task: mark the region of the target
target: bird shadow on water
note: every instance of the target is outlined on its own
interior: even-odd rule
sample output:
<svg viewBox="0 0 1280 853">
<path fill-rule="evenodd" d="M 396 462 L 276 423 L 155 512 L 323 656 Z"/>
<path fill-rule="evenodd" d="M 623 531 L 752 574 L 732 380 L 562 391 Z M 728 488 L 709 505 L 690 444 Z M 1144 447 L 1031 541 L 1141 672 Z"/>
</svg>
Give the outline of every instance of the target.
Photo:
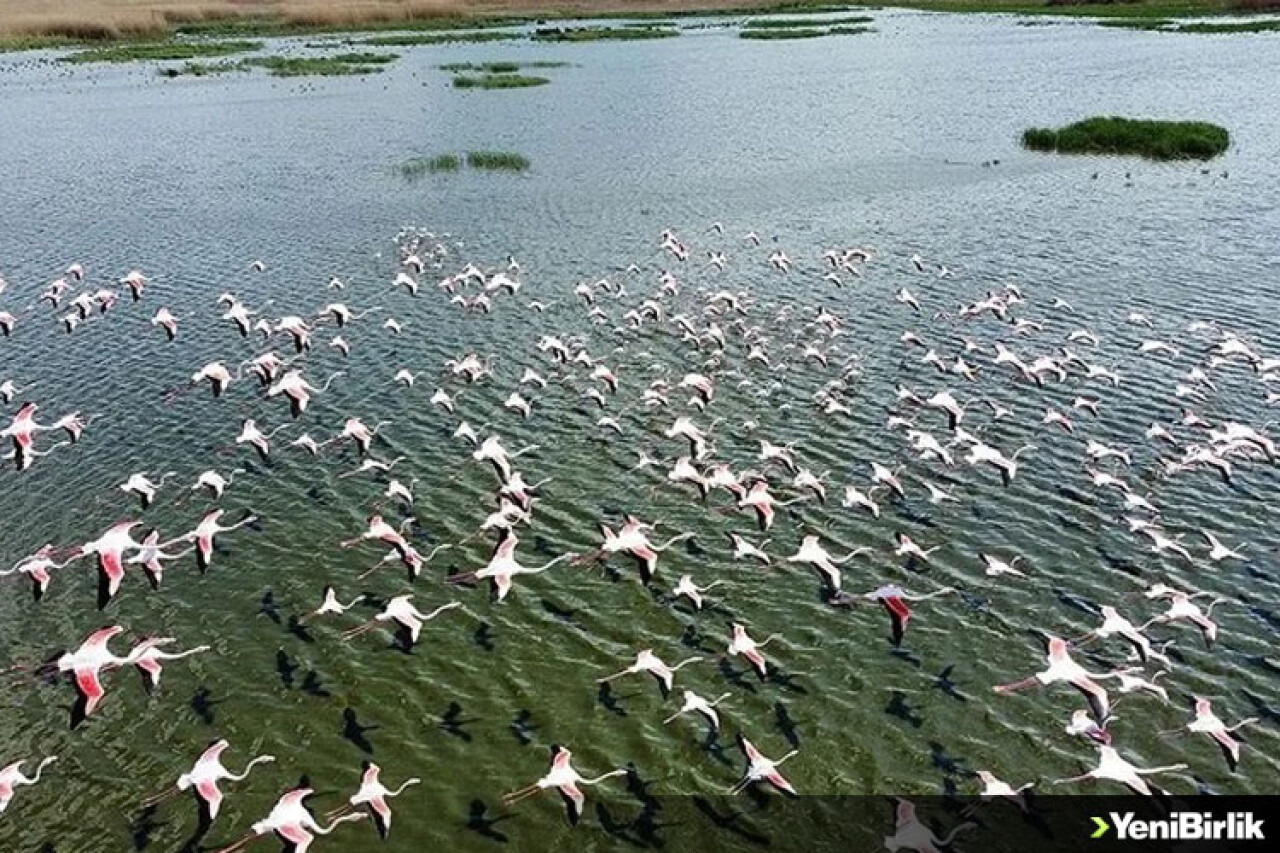
<svg viewBox="0 0 1280 853">
<path fill-rule="evenodd" d="M 597 694 L 597 702 L 608 711 L 616 716 L 625 717 L 628 713 L 623 705 L 620 704 L 619 699 L 614 693 L 610 684 L 606 682 L 599 683 Z"/>
<path fill-rule="evenodd" d="M 305 643 L 315 643 L 314 638 L 305 625 L 301 622 L 296 614 L 290 614 L 286 628 L 289 633 Z"/>
<path fill-rule="evenodd" d="M 505 844 L 509 839 L 505 834 L 495 828 L 498 823 L 510 819 L 515 816 L 509 814 L 496 817 L 488 817 L 489 809 L 481 799 L 475 799 L 470 802 L 468 819 L 465 826 L 470 831 L 495 842 Z"/>
<path fill-rule="evenodd" d="M 487 652 L 493 652 L 495 649 L 494 636 L 491 625 L 482 621 L 472 636 L 473 642 L 480 648 Z"/>
<path fill-rule="evenodd" d="M 560 621 L 569 624 L 576 624 L 575 611 L 561 607 L 555 603 L 547 599 L 540 599 L 543 609 L 549 614 Z"/>
<path fill-rule="evenodd" d="M 662 805 L 648 790 L 655 782 L 643 780 L 634 764 L 627 764 L 627 790 L 641 805 L 640 811 L 627 819 L 614 812 L 606 803 L 598 801 L 595 806 L 595 813 L 603 831 L 616 841 L 643 848 L 662 848 L 666 843 L 657 835 L 661 825 L 658 820 Z"/>
<path fill-rule="evenodd" d="M 204 725 L 211 726 L 215 724 L 215 715 L 212 708 L 216 705 L 221 704 L 220 700 L 212 699 L 212 693 L 207 686 L 202 685 L 192 697 L 189 704 L 193 711 Z"/>
<path fill-rule="evenodd" d="M 463 709 L 459 702 L 452 701 L 439 719 L 438 728 L 448 735 L 458 738 L 469 744 L 473 739 L 471 733 L 465 730 L 465 726 L 479 721 L 479 718 L 464 718 Z"/>
<path fill-rule="evenodd" d="M 300 667 L 290 659 L 289 655 L 282 649 L 278 649 L 276 655 L 275 662 L 276 670 L 280 678 L 282 685 L 287 689 L 293 689 L 295 682 L 295 675 Z"/>
<path fill-rule="evenodd" d="M 258 615 L 263 615 L 278 625 L 282 624 L 279 608 L 274 596 L 274 592 L 268 588 L 265 592 L 260 602 L 258 611 Z"/>
<path fill-rule="evenodd" d="M 130 823 L 129 830 L 134 850 L 143 851 L 149 847 L 157 830 L 162 829 L 166 824 L 157 820 L 158 806 L 153 805 L 143 808 Z"/>
<path fill-rule="evenodd" d="M 800 741 L 796 724 L 784 703 L 780 700 L 775 702 L 774 707 L 776 726 L 778 730 L 793 749 L 799 749 Z"/>
<path fill-rule="evenodd" d="M 721 813 L 709 799 L 702 797 L 694 797 L 692 801 L 694 808 L 711 822 L 717 829 L 722 830 L 749 844 L 759 847 L 768 847 L 773 844 L 770 837 L 745 824 L 743 813 L 735 808 Z"/>
<path fill-rule="evenodd" d="M 893 690 L 888 704 L 885 709 L 885 713 L 903 720 L 914 728 L 920 728 L 924 723 L 924 717 L 908 703 L 905 692 L 898 690 Z"/>
<path fill-rule="evenodd" d="M 342 736 L 363 752 L 371 756 L 374 752 L 374 746 L 366 735 L 367 733 L 382 728 L 378 725 L 362 725 L 358 719 L 357 713 L 352 707 L 346 707 L 343 712 L 343 725 Z"/>
<path fill-rule="evenodd" d="M 721 673 L 728 682 L 736 688 L 753 693 L 757 692 L 756 686 L 746 677 L 746 671 L 736 669 L 730 665 L 727 659 L 721 659 L 718 667 Z"/>
<path fill-rule="evenodd" d="M 701 745 L 704 751 L 719 763 L 727 767 L 734 767 L 737 762 L 726 750 L 724 745 L 719 736 L 719 731 L 710 727 Z"/>
<path fill-rule="evenodd" d="M 510 729 L 513 735 L 521 745 L 530 745 L 533 741 L 537 728 L 532 722 L 532 712 L 527 709 L 521 709 L 517 714 L 510 725 Z"/>
</svg>

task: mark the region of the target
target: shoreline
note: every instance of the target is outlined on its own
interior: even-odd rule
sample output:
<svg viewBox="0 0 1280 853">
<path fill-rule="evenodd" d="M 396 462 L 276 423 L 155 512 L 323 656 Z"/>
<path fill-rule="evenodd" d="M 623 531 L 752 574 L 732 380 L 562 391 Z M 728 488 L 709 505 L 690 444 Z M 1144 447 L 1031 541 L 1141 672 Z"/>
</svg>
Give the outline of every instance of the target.
<svg viewBox="0 0 1280 853">
<path fill-rule="evenodd" d="M 160 42 L 189 37 L 276 37 L 392 31 L 425 31 L 476 30 L 578 20 L 637 21 L 698 17 L 734 17 L 770 14 L 823 17 L 845 13 L 895 9 L 962 14 L 1001 14 L 1077 18 L 1134 19 L 1241 16 L 1280 13 L 1280 0 L 1204 0 L 1063 4 L 1022 0 L 893 0 L 878 4 L 843 4 L 804 0 L 649 0 L 602 2 L 587 0 L 488 0 L 476 3 L 418 5 L 412 2 L 375 2 L 365 5 L 326 5 L 320 0 L 308 0 L 271 12 L 276 3 L 253 5 L 228 0 L 210 0 L 208 5 L 167 6 L 144 0 L 84 0 L 84 7 L 66 6 L 42 15 L 34 5 L 24 11 L 21 2 L 0 21 L 0 52 L 132 42 Z"/>
</svg>

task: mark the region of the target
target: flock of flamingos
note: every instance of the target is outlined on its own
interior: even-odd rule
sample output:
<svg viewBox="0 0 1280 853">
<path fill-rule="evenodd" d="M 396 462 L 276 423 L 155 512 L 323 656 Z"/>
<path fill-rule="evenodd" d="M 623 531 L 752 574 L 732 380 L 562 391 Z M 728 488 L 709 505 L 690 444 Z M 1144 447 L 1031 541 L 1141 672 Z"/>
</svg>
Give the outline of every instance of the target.
<svg viewBox="0 0 1280 853">
<path fill-rule="evenodd" d="M 1194 589 L 1194 574 L 1264 558 L 1222 531 L 1194 529 L 1162 514 L 1158 491 L 1171 477 L 1275 484 L 1276 447 L 1262 415 L 1280 402 L 1280 358 L 1217 321 L 1197 321 L 1183 327 L 1136 310 L 1117 325 L 1130 338 L 1106 341 L 1070 304 L 1011 284 L 972 293 L 962 274 L 930 261 L 850 245 L 801 260 L 754 234 L 731 235 L 717 222 L 690 242 L 670 230 L 659 235 L 657 262 L 566 287 L 530 286 L 515 259 L 491 269 L 454 260 L 460 245 L 419 230 L 397 235 L 397 268 L 380 284 L 317 283 L 314 300 L 281 317 L 228 292 L 216 300 L 230 351 L 251 341 L 257 354 L 190 365 L 190 386 L 169 392 L 171 406 L 192 392 L 252 402 L 255 414 L 223 425 L 245 459 L 294 453 L 324 458 L 346 444 L 362 461 L 344 475 L 375 483 L 381 510 L 340 544 L 405 568 L 403 590 L 359 622 L 358 577 L 332 579 L 303 621 L 345 629 L 335 644 L 384 628 L 410 646 L 425 632 L 446 631 L 457 600 L 423 612 L 411 592 L 423 584 L 487 585 L 493 607 L 544 572 L 631 558 L 638 582 L 666 592 L 653 606 L 680 606 L 695 618 L 715 595 L 731 603 L 733 581 L 674 549 L 702 536 L 700 551 L 781 583 L 796 583 L 795 566 L 814 571 L 821 597 L 833 608 L 880 607 L 888 619 L 888 643 L 902 645 L 919 604 L 928 620 L 962 592 L 914 572 L 945 542 L 918 542 L 893 518 L 908 494 L 944 513 L 978 491 L 994 498 L 1021 485 L 1025 469 L 1050 452 L 1078 458 L 1081 482 L 1152 557 L 1148 584 L 1133 597 L 1089 605 L 1097 623 L 1085 637 L 1045 636 L 1045 666 L 1022 680 L 988 687 L 1003 696 L 1037 687 L 1095 759 L 1093 770 L 1052 784 L 1099 780 L 1148 796 L 1161 793 L 1149 779 L 1187 766 L 1138 767 L 1108 729 L 1115 696 L 1132 705 L 1187 703 L 1186 730 L 1215 740 L 1231 770 L 1249 758 L 1238 731 L 1258 721 L 1180 687 L 1180 671 L 1201 659 L 1178 649 L 1211 655 L 1228 630 L 1216 621 L 1234 602 Z M 299 431 L 333 383 L 355 381 L 341 370 L 321 376 L 307 361 L 314 351 L 344 358 L 368 336 L 402 334 L 394 306 L 416 298 L 448 301 L 464 318 L 516 310 L 540 325 L 536 352 L 459 353 L 435 372 L 388 366 L 385 395 L 429 387 L 418 411 L 445 422 L 454 442 L 494 472 L 492 512 L 471 538 L 492 541 L 492 558 L 474 571 L 432 578 L 432 558 L 463 543 L 416 546 L 413 480 L 378 445 L 396 425 L 349 417 L 340 433 L 317 439 Z M 601 522 L 594 544 L 534 566 L 519 557 L 520 538 L 536 526 L 545 481 L 517 466 L 536 467 L 541 448 L 508 446 L 496 425 L 466 421 L 471 385 L 493 389 L 510 420 L 556 417 L 538 399 L 552 384 L 572 389 L 602 434 L 631 442 L 637 490 L 662 490 L 738 527 L 726 540 L 693 530 L 658 534 L 662 521 L 631 515 Z M 84 543 L 50 543 L 3 565 L 0 575 L 29 582 L 35 608 L 62 574 L 96 570 L 103 613 L 117 596 L 147 594 L 126 584 L 138 569 L 158 595 L 170 594 L 165 569 L 182 560 L 216 573 L 222 537 L 247 537 L 271 518 L 229 517 L 217 506 L 226 491 L 264 488 L 254 464 L 194 472 L 121 472 L 120 513 L 134 515 Z M 165 306 L 166 288 L 141 271 L 99 277 L 77 262 L 43 283 L 0 282 L 0 332 L 15 339 L 35 324 L 57 322 L 71 335 L 122 312 L 145 311 L 181 364 L 184 318 Z M 46 662 L 17 661 L 5 677 L 50 689 L 65 675 L 76 692 L 73 729 L 111 700 L 112 672 L 135 666 L 156 687 L 166 667 L 212 649 L 107 624 Z M 0 360 L 0 399 L 12 413 L 3 431 L 16 477 L 36 466 L 70 464 L 92 445 L 93 417 L 78 411 L 46 411 L 18 364 Z M 883 410 L 880 459 L 858 461 L 839 473 L 815 470 L 801 431 L 791 444 L 765 432 L 749 412 L 721 415 L 717 404 L 727 390 L 801 419 L 842 420 L 856 407 Z M 342 824 L 370 820 L 385 838 L 392 828 L 391 799 L 412 790 L 416 777 L 384 785 L 378 765 L 369 762 L 347 803 L 319 819 L 308 808 L 309 787 L 288 790 L 230 851 L 272 833 L 298 853 Z M 867 310 L 901 318 L 901 381 L 892 399 L 872 402 L 859 394 L 866 366 L 844 337 Z M 195 791 L 205 831 L 219 815 L 225 789 L 276 758 L 265 754 L 224 764 L 232 744 L 218 739 L 145 805 L 156 806 L 180 791 Z M 1092 427 L 1147 367 L 1157 361 L 1179 372 L 1144 433 L 1122 447 L 1102 442 Z M 548 789 L 562 794 L 572 823 L 584 814 L 585 788 L 631 772 L 622 768 L 584 777 L 567 747 L 556 745 L 544 775 L 504 796 L 507 807 Z M 885 528 L 884 546 L 833 554 L 830 538 L 805 519 L 806 507 L 830 504 Z M 58 774 L 55 755 L 1 756 L 0 812 L 39 808 L 38 794 L 18 791 Z M 732 793 L 754 785 L 796 795 L 781 766 L 801 754 L 759 749 L 749 737 L 750 721 L 733 721 L 745 769 Z M 748 616 L 735 613 L 721 659 L 771 679 L 776 636 L 753 634 Z M 973 588 L 1036 583 L 1034 562 L 996 549 L 973 555 Z M 160 493 L 176 491 L 209 504 L 193 529 L 167 536 L 141 520 Z M 598 680 L 652 677 L 666 698 L 685 667 L 704 658 L 665 662 L 650 648 L 636 648 L 634 660 Z M 886 849 L 928 851 L 943 843 L 902 798 Z M 734 692 L 708 697 L 683 688 L 665 723 L 686 715 L 717 731 Z M 1002 779 L 983 769 L 972 793 L 1027 804 L 1025 792 L 1040 780 Z M 1217 386 L 1226 381 L 1252 388 L 1252 405 L 1225 415 Z M 735 283 L 734 270 L 748 267 L 779 282 L 756 293 Z M 1084 648 L 1109 651 L 1116 665 L 1095 673 L 1076 659 Z M 885 267 L 911 281 L 892 294 L 867 285 Z M 1036 439 L 1016 447 L 999 436 L 1019 421 Z M 678 578 L 659 568 L 678 561 Z"/>
</svg>

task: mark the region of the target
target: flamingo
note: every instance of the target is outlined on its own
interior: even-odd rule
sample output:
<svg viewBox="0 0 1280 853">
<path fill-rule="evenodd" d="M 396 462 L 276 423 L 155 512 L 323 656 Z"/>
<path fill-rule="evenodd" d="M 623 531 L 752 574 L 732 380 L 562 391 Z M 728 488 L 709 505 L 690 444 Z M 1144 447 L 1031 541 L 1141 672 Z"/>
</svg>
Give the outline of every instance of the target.
<svg viewBox="0 0 1280 853">
<path fill-rule="evenodd" d="M 282 430 L 287 428 L 289 424 L 282 424 L 268 433 L 263 433 L 257 425 L 255 420 L 250 418 L 243 421 L 241 431 L 235 440 L 235 444 L 249 444 L 255 448 L 264 462 L 268 459 L 269 452 L 269 440 Z"/>
<path fill-rule="evenodd" d="M 47 543 L 35 552 L 20 560 L 11 569 L 4 571 L 0 571 L 0 577 L 12 574 L 25 574 L 32 579 L 34 596 L 38 602 L 45 593 L 51 580 L 50 570 L 60 569 L 77 559 L 78 555 L 74 554 L 66 562 L 58 563 L 53 558 L 54 549 L 52 543 Z"/>
<path fill-rule="evenodd" d="M 390 830 L 392 819 L 392 812 L 386 800 L 401 795 L 407 788 L 422 783 L 419 778 L 411 777 L 394 790 L 389 789 L 382 784 L 379 779 L 381 768 L 371 761 L 364 762 L 361 783 L 357 791 L 349 799 L 347 804 L 329 813 L 325 818 L 329 819 L 353 812 L 363 807 L 367 807 L 369 816 L 373 819 L 381 838 L 386 839 Z"/>
<path fill-rule="evenodd" d="M 278 380 L 267 389 L 267 397 L 275 397 L 283 394 L 290 399 L 292 417 L 296 418 L 306 411 L 312 395 L 325 392 L 334 380 L 345 374 L 341 371 L 333 373 L 321 387 L 316 387 L 307 382 L 298 370 L 288 370 Z"/>
<path fill-rule="evenodd" d="M 450 580 L 474 579 L 479 580 L 491 580 L 498 601 L 502 601 L 510 591 L 515 575 L 540 573 L 563 561 L 575 558 L 579 555 L 569 553 L 563 554 L 537 567 L 525 567 L 518 562 L 514 553 L 519 541 L 517 536 L 509 529 L 496 547 L 490 561 L 486 566 L 474 572 L 453 576 Z"/>
<path fill-rule="evenodd" d="M 149 507 L 154 501 L 155 495 L 169 477 L 176 476 L 176 472 L 166 472 L 160 477 L 159 482 L 153 482 L 143 473 L 132 474 L 127 481 L 119 486 L 120 490 L 138 496 L 144 509 Z"/>
<path fill-rule="evenodd" d="M 203 752 L 189 771 L 180 775 L 174 787 L 143 801 L 144 808 L 154 806 L 181 792 L 193 789 L 201 804 L 207 819 L 210 823 L 216 819 L 224 796 L 218 784 L 224 780 L 236 782 L 243 781 L 256 765 L 275 762 L 274 756 L 268 754 L 260 755 L 250 760 L 241 774 L 233 774 L 221 763 L 221 756 L 230 745 L 226 739 L 220 739 L 210 744 Z"/>
<path fill-rule="evenodd" d="M 729 533 L 729 538 L 734 547 L 733 560 L 740 560 L 749 558 L 757 560 L 766 565 L 770 564 L 771 560 L 768 554 L 763 551 L 764 547 L 769 544 L 771 540 L 767 539 L 763 541 L 758 545 L 753 544 L 741 536 L 735 533 Z"/>
<path fill-rule="evenodd" d="M 233 531 L 258 521 L 256 516 L 248 515 L 230 526 L 222 526 L 218 522 L 225 512 L 221 509 L 214 509 L 207 513 L 201 520 L 195 529 L 180 537 L 186 541 L 195 543 L 196 547 L 198 567 L 204 572 L 211 564 L 214 552 L 214 537 L 219 534 Z"/>
<path fill-rule="evenodd" d="M 958 824 L 946 836 L 939 838 L 917 817 L 915 804 L 903 798 L 895 798 L 897 802 L 895 809 L 895 834 L 883 838 L 884 849 L 890 853 L 895 853 L 900 850 L 908 850 L 917 853 L 940 853 L 941 848 L 949 847 L 960 832 L 975 828 L 977 824 L 970 822 Z"/>
<path fill-rule="evenodd" d="M 627 516 L 625 523 L 616 533 L 607 525 L 602 522 L 598 525 L 604 540 L 600 550 L 605 554 L 627 553 L 634 557 L 639 564 L 642 582 L 648 584 L 656 574 L 659 555 L 673 544 L 691 538 L 694 533 L 680 533 L 661 545 L 650 542 L 646 530 L 652 530 L 656 525 L 646 524 L 631 516 Z"/>
<path fill-rule="evenodd" d="M 120 657 L 111 652 L 108 646 L 110 640 L 124 631 L 123 627 L 115 625 L 100 629 L 89 636 L 75 652 L 64 653 L 55 661 L 58 672 L 70 672 L 83 703 L 83 713 L 86 717 L 92 713 L 105 695 L 101 680 L 101 673 L 129 664 L 129 659 Z"/>
<path fill-rule="evenodd" d="M 251 833 L 232 845 L 222 849 L 219 853 L 235 853 L 255 838 L 270 833 L 275 833 L 278 837 L 292 846 L 292 853 L 306 853 L 316 835 L 328 835 L 341 823 L 362 820 L 366 817 L 362 812 L 340 816 L 331 821 L 328 827 L 322 827 L 315 820 L 304 804 L 304 800 L 314 792 L 312 788 L 296 788 L 282 795 L 266 818 L 252 824 Z"/>
<path fill-rule="evenodd" d="M 614 674 L 598 679 L 596 683 L 603 684 L 624 676 L 641 672 L 648 672 L 656 678 L 663 690 L 663 694 L 669 693 L 673 686 L 674 673 L 685 666 L 703 659 L 699 656 L 694 656 L 687 659 L 674 666 L 668 666 L 648 648 L 639 651 L 636 655 L 635 662 L 626 668 Z"/>
<path fill-rule="evenodd" d="M 108 603 L 116 595 L 125 573 L 124 562 L 124 552 L 138 550 L 142 545 L 131 538 L 130 531 L 141 523 L 134 521 L 124 521 L 114 525 L 98 538 L 81 546 L 78 557 L 96 555 L 98 559 L 98 567 L 106 581 L 105 598 Z"/>
<path fill-rule="evenodd" d="M 792 750 L 775 761 L 767 758 L 744 736 L 739 733 L 737 739 L 739 747 L 747 759 L 747 766 L 743 779 L 729 790 L 728 794 L 736 794 L 753 784 L 760 782 L 766 782 L 782 792 L 791 796 L 798 796 L 792 785 L 776 769 L 788 759 L 798 754 L 798 750 Z"/>
<path fill-rule="evenodd" d="M 372 620 L 359 627 L 347 631 L 342 637 L 346 641 L 366 633 L 376 627 L 378 623 L 394 621 L 408 631 L 410 644 L 416 644 L 423 624 L 433 619 L 441 613 L 461 606 L 460 602 L 449 602 L 425 614 L 418 611 L 411 602 L 412 594 L 407 594 L 390 598 L 383 611 L 374 616 Z"/>
<path fill-rule="evenodd" d="M 579 788 L 584 786 L 595 785 L 609 778 L 628 774 L 627 769 L 618 769 L 607 772 L 595 778 L 584 778 L 571 765 L 572 754 L 570 750 L 555 743 L 551 748 L 551 761 L 548 773 L 529 786 L 508 793 L 503 796 L 503 804 L 509 807 L 534 794 L 547 789 L 556 788 L 565 800 L 570 824 L 576 824 L 581 817 L 586 797 Z"/>
<path fill-rule="evenodd" d="M 686 689 L 683 693 L 683 703 L 681 708 L 662 721 L 664 725 L 669 724 L 681 715 L 692 712 L 696 712 L 702 714 L 710 724 L 713 732 L 719 731 L 720 725 L 719 717 L 715 707 L 733 694 L 725 692 L 714 700 L 708 701 L 694 692 Z"/>
<path fill-rule="evenodd" d="M 160 543 L 159 539 L 160 535 L 158 530 L 153 529 L 148 534 L 139 547 L 138 552 L 124 561 L 128 565 L 141 565 L 148 575 L 154 588 L 158 589 L 161 583 L 164 569 L 163 561 L 178 559 L 189 553 L 190 549 L 176 553 L 168 553 L 163 550 L 171 543 Z"/>
<path fill-rule="evenodd" d="M 1046 685 L 1062 682 L 1069 683 L 1083 694 L 1089 704 L 1095 720 L 1103 724 L 1110 714 L 1110 703 L 1106 690 L 1098 684 L 1097 680 L 1110 677 L 1116 677 L 1114 673 L 1099 675 L 1091 674 L 1071 658 L 1066 641 L 1057 637 L 1050 637 L 1048 641 L 1048 668 L 1024 680 L 1009 684 L 995 686 L 993 690 L 998 693 L 1013 692 L 1035 684 Z"/>
<path fill-rule="evenodd" d="M 979 770 L 975 772 L 979 780 L 985 785 L 979 796 L 985 799 L 996 797 L 1005 797 L 1016 803 L 1022 811 L 1026 812 L 1028 808 L 1023 792 L 1034 787 L 1035 782 L 1027 783 L 1016 788 L 999 779 L 991 771 Z"/>
<path fill-rule="evenodd" d="M 785 559 L 789 563 L 803 563 L 813 566 L 823 578 L 834 593 L 840 593 L 842 574 L 837 566 L 846 563 L 858 555 L 870 552 L 868 548 L 857 548 L 840 558 L 835 558 L 821 546 L 818 535 L 806 535 L 797 552 Z"/>
<path fill-rule="evenodd" d="M 47 766 L 57 760 L 57 756 L 50 756 L 41 760 L 37 766 L 34 776 L 28 778 L 22 771 L 22 766 L 27 762 L 23 760 L 16 761 L 0 769 L 0 815 L 5 811 L 14 797 L 16 789 L 20 786 L 30 786 L 39 782 L 43 771 Z"/>
<path fill-rule="evenodd" d="M 731 625 L 732 638 L 726 652 L 729 656 L 739 655 L 743 656 L 755 670 L 761 679 L 766 678 L 768 673 L 767 662 L 759 650 L 776 639 L 781 639 L 781 635 L 775 634 L 758 643 L 748 635 L 745 626 L 734 621 Z"/>
<path fill-rule="evenodd" d="M 725 582 L 721 580 L 714 580 L 704 587 L 700 587 L 695 584 L 691 575 L 686 574 L 681 576 L 672 591 L 674 597 L 684 596 L 689 598 L 696 610 L 701 610 L 704 603 L 702 594 L 708 590 Z"/>
<path fill-rule="evenodd" d="M 1139 769 L 1126 760 L 1112 747 L 1106 744 L 1097 744 L 1099 763 L 1095 769 L 1078 776 L 1064 779 L 1055 780 L 1052 784 L 1069 784 L 1089 780 L 1108 780 L 1123 784 L 1134 792 L 1146 796 L 1153 796 L 1153 790 L 1143 777 L 1156 774 L 1180 771 L 1186 769 L 1185 763 L 1147 769 Z"/>
<path fill-rule="evenodd" d="M 211 646 L 203 645 L 179 652 L 164 652 L 160 647 L 176 642 L 175 638 L 159 637 L 142 639 L 127 655 L 126 660 L 138 668 L 144 675 L 150 688 L 158 687 L 162 673 L 164 661 L 177 660 L 210 650 Z"/>
<path fill-rule="evenodd" d="M 1256 717 L 1245 718 L 1230 728 L 1213 712 L 1209 699 L 1196 697 L 1194 706 L 1195 717 L 1187 727 L 1187 731 L 1207 734 L 1220 746 L 1227 760 L 1229 769 L 1234 771 L 1240 760 L 1240 743 L 1232 734 L 1243 726 L 1258 722 Z"/>
</svg>

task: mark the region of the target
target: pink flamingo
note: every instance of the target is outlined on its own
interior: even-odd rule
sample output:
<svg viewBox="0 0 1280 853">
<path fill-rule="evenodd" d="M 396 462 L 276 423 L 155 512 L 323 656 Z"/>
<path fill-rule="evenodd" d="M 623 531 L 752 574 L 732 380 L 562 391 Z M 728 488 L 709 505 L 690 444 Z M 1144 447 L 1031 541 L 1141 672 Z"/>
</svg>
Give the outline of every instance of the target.
<svg viewBox="0 0 1280 853">
<path fill-rule="evenodd" d="M 316 835 L 328 835 L 340 824 L 364 819 L 365 815 L 361 813 L 350 814 L 335 818 L 326 828 L 319 825 L 304 804 L 304 800 L 314 792 L 312 788 L 296 788 L 282 795 L 266 818 L 252 824 L 251 833 L 232 845 L 223 849 L 218 853 L 235 853 L 256 838 L 271 832 L 292 846 L 292 853 L 306 853 Z"/>
<path fill-rule="evenodd" d="M 575 825 L 582 815 L 585 799 L 580 786 L 595 785 L 609 778 L 629 774 L 626 769 L 613 770 L 594 778 L 584 778 L 571 765 L 572 752 L 561 745 L 551 745 L 552 757 L 548 773 L 532 784 L 524 788 L 505 794 L 503 798 L 504 805 L 511 806 L 526 798 L 543 790 L 554 788 L 558 790 L 565 799 L 570 822 Z"/>
</svg>

